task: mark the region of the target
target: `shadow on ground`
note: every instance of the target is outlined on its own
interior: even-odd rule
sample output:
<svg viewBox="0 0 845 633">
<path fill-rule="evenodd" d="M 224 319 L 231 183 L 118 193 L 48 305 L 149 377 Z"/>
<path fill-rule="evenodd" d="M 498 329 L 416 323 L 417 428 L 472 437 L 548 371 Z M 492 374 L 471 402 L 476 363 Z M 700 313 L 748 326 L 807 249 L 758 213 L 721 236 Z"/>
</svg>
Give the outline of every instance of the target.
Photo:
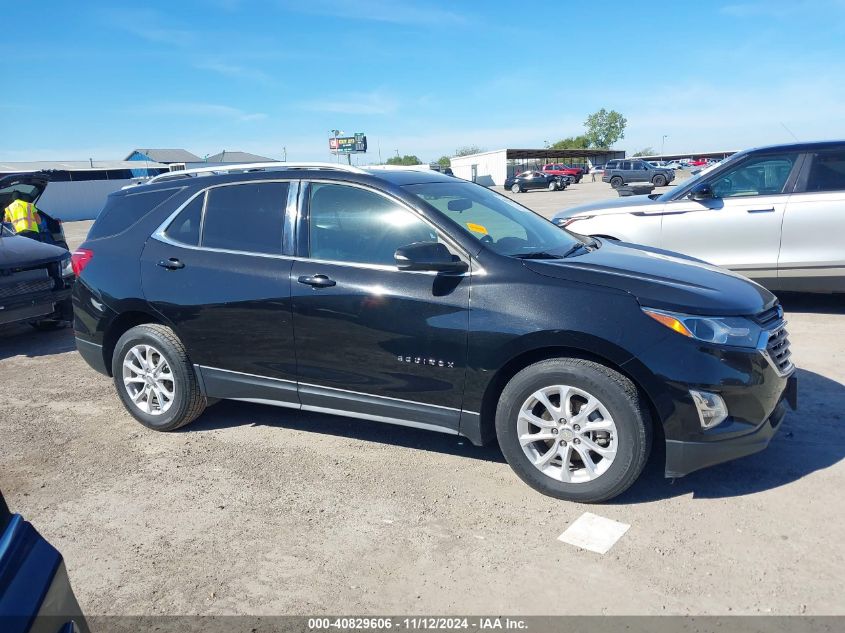
<svg viewBox="0 0 845 633">
<path fill-rule="evenodd" d="M 0 361 L 15 356 L 38 357 L 64 353 L 75 349 L 75 343 L 72 329 L 68 327 L 60 330 L 41 332 L 34 329 L 26 324 L 13 324 L 0 327 Z"/>
<path fill-rule="evenodd" d="M 790 411 L 766 450 L 750 456 L 702 470 L 672 481 L 663 478 L 663 452 L 657 447 L 642 476 L 633 487 L 612 502 L 616 504 L 642 503 L 691 494 L 695 497 L 708 498 L 735 497 L 761 492 L 789 484 L 820 470 L 833 466 L 845 458 L 845 386 L 813 372 L 798 369 L 799 394 L 797 411 Z"/>
<path fill-rule="evenodd" d="M 488 461 L 504 463 L 504 458 L 497 445 L 475 448 L 467 438 L 459 436 L 355 418 L 330 415 L 263 405 L 230 401 L 222 401 L 210 408 L 197 420 L 182 430 L 186 432 L 194 432 L 245 425 L 276 427 L 386 444 Z"/>
<path fill-rule="evenodd" d="M 837 463 L 845 457 L 845 386 L 815 373 L 799 369 L 799 410 L 789 413 L 768 448 L 760 453 L 690 474 L 673 482 L 663 477 L 664 450 L 660 443 L 656 444 L 646 469 L 633 487 L 612 502 L 616 504 L 646 503 L 688 494 L 703 498 L 733 497 L 756 493 L 786 485 Z M 185 428 L 184 433 L 246 425 L 261 425 L 356 439 L 505 464 L 498 446 L 475 447 L 465 438 L 364 420 L 243 403 L 224 401 L 212 407 L 197 421 Z"/>
<path fill-rule="evenodd" d="M 829 294 L 831 295 L 784 292 L 782 293 L 777 293 L 783 307 L 786 312 L 829 314 L 845 314 L 845 295 L 841 294 Z"/>
</svg>

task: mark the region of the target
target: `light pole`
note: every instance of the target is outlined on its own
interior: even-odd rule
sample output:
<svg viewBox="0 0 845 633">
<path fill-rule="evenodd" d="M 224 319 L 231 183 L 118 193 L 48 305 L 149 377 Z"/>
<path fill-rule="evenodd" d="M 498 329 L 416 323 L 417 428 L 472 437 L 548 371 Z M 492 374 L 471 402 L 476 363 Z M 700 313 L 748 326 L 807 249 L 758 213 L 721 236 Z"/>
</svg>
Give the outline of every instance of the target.
<svg viewBox="0 0 845 633">
<path fill-rule="evenodd" d="M 664 134 L 662 137 L 661 150 L 661 157 L 662 159 L 665 151 L 665 141 L 667 137 L 669 136 Z"/>
</svg>

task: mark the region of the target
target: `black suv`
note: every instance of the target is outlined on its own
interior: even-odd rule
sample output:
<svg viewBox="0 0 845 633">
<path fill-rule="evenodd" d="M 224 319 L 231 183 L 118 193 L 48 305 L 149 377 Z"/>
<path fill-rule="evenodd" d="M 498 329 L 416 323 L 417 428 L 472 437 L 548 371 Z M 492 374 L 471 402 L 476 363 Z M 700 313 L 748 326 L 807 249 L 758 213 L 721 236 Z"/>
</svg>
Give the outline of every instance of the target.
<svg viewBox="0 0 845 633">
<path fill-rule="evenodd" d="M 194 420 L 210 402 L 225 398 L 342 415 L 462 435 L 478 445 L 497 440 L 509 464 L 532 488 L 560 498 L 596 503 L 620 494 L 638 477 L 649 455 L 653 436 L 666 444 L 665 475 L 672 477 L 765 448 L 786 413 L 785 400 L 794 406 L 796 387 L 781 310 L 773 294 L 738 275 L 681 255 L 571 234 L 493 190 L 430 171 L 366 170 L 329 164 L 205 169 L 173 173 L 110 195 L 86 242 L 74 254 L 80 274 L 73 293 L 78 350 L 92 367 L 110 376 L 129 413 L 149 428 L 168 432 Z"/>
</svg>

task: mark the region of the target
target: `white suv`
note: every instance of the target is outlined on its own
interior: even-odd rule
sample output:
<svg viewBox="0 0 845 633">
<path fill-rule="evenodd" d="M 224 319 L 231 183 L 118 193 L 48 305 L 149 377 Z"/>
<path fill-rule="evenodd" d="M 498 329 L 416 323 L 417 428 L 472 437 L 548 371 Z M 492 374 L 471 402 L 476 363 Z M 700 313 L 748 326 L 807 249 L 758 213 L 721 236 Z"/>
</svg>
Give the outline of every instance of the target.
<svg viewBox="0 0 845 633">
<path fill-rule="evenodd" d="M 575 207 L 558 213 L 552 218 L 555 223 L 577 233 L 648 245 L 689 255 L 740 272 L 771 289 L 813 292 L 845 292 L 845 140 L 772 146 L 743 151 L 661 195 L 628 197 Z"/>
</svg>

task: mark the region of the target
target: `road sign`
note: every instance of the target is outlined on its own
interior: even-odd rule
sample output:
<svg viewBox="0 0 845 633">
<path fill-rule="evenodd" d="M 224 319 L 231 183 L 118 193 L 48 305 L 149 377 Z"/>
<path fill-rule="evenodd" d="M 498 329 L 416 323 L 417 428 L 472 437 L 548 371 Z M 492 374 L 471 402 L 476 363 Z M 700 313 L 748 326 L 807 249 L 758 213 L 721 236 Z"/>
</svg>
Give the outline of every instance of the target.
<svg viewBox="0 0 845 633">
<path fill-rule="evenodd" d="M 367 151 L 367 140 L 364 133 L 355 133 L 354 136 L 336 137 L 329 138 L 329 143 L 330 151 L 334 153 L 340 154 L 363 153 Z"/>
</svg>

